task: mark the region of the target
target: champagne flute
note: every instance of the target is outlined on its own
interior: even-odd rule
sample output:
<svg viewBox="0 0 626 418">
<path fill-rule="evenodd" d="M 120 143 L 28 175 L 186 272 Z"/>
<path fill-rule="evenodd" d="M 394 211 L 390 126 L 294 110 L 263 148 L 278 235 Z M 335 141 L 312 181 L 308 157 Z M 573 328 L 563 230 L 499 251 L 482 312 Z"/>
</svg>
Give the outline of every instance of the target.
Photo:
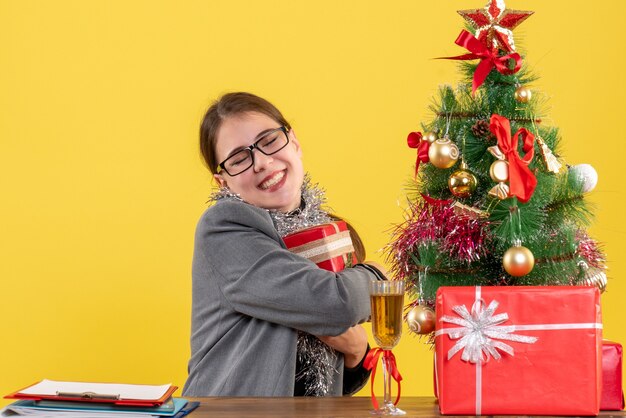
<svg viewBox="0 0 626 418">
<path fill-rule="evenodd" d="M 372 326 L 374 339 L 383 350 L 390 350 L 398 344 L 402 333 L 402 318 L 404 291 L 405 289 L 403 281 L 388 281 L 374 280 L 370 282 L 370 298 L 371 304 Z M 371 411 L 372 414 L 379 415 L 403 415 L 407 413 L 395 406 L 391 399 L 391 367 L 386 356 L 383 356 L 383 375 L 384 397 L 383 405 L 378 409 Z"/>
</svg>

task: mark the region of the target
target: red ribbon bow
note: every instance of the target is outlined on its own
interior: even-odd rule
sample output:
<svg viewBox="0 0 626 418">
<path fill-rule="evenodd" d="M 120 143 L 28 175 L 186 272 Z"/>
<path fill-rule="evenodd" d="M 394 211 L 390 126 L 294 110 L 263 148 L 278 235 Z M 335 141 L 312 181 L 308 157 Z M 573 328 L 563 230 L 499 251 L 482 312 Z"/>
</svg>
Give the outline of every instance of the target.
<svg viewBox="0 0 626 418">
<path fill-rule="evenodd" d="M 419 165 L 421 161 L 425 163 L 429 161 L 428 152 L 430 144 L 429 142 L 422 139 L 422 132 L 411 132 L 407 138 L 407 143 L 410 148 L 417 148 L 417 154 L 415 166 L 415 176 L 417 176 Z"/>
<path fill-rule="evenodd" d="M 512 138 L 511 135 L 510 123 L 507 118 L 493 113 L 490 123 L 490 130 L 497 138 L 498 147 L 506 157 L 509 164 L 509 182 L 510 190 L 509 194 L 518 198 L 521 202 L 526 203 L 531 197 L 537 184 L 537 180 L 534 174 L 528 167 L 534 155 L 534 135 L 525 128 L 520 128 Z M 523 134 L 523 149 L 525 155 L 522 159 L 518 152 L 518 140 L 520 134 Z"/>
<path fill-rule="evenodd" d="M 385 362 L 386 370 L 397 383 L 398 390 L 396 399 L 393 405 L 397 405 L 399 401 L 401 393 L 401 387 L 400 383 L 402 378 L 397 368 L 395 357 L 391 350 L 385 350 L 379 347 L 373 348 L 367 353 L 363 366 L 367 370 L 372 370 L 371 381 L 371 393 L 372 403 L 375 409 L 379 409 L 378 402 L 374 393 L 374 382 L 376 373 L 377 363 L 382 353 L 383 356 L 383 362 Z"/>
<path fill-rule="evenodd" d="M 498 56 L 497 51 L 492 51 L 479 40 L 466 30 L 462 30 L 454 43 L 467 49 L 471 53 L 453 57 L 444 57 L 444 59 L 464 60 L 481 59 L 481 61 L 477 67 L 473 79 L 473 87 L 472 94 L 482 84 L 493 68 L 495 68 L 501 73 L 507 75 L 514 74 L 521 68 L 522 62 L 521 56 L 517 53 L 513 53 L 502 56 Z M 511 70 L 508 65 L 510 59 L 515 60 L 515 67 Z"/>
</svg>

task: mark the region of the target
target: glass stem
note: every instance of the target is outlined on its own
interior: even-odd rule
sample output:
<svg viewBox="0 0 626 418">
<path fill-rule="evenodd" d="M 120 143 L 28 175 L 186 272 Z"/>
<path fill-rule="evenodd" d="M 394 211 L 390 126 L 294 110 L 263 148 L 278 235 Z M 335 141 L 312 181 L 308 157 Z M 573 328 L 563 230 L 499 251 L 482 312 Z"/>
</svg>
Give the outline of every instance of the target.
<svg viewBox="0 0 626 418">
<path fill-rule="evenodd" d="M 384 396 L 384 404 L 386 408 L 391 402 L 391 376 L 388 369 L 387 358 L 383 356 L 382 367 L 383 365 L 383 374 Z"/>
</svg>

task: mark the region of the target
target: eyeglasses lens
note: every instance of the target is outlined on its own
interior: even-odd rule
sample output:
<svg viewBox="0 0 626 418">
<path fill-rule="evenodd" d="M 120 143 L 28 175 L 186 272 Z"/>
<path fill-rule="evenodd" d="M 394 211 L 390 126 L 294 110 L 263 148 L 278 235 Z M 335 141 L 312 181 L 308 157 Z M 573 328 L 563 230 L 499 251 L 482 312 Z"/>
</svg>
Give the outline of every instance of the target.
<svg viewBox="0 0 626 418">
<path fill-rule="evenodd" d="M 255 147 L 261 152 L 266 155 L 271 155 L 283 149 L 288 144 L 288 137 L 282 129 L 277 129 L 266 134 L 255 142 Z M 225 170 L 232 176 L 239 174 L 246 170 L 253 165 L 253 157 L 251 149 L 244 149 L 230 156 L 224 163 Z"/>
</svg>

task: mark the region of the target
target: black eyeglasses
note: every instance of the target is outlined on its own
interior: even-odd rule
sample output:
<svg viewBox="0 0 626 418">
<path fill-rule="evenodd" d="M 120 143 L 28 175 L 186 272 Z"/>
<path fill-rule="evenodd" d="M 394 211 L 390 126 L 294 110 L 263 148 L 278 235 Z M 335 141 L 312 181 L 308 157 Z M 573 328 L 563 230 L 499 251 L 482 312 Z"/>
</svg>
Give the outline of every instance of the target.
<svg viewBox="0 0 626 418">
<path fill-rule="evenodd" d="M 233 176 L 239 175 L 254 165 L 254 159 L 253 148 L 266 155 L 271 155 L 276 153 L 286 147 L 289 142 L 288 132 L 285 126 L 278 127 L 280 128 L 273 129 L 265 133 L 256 141 L 251 145 L 238 151 L 227 158 L 217 166 L 225 171 L 228 175 Z"/>
</svg>

